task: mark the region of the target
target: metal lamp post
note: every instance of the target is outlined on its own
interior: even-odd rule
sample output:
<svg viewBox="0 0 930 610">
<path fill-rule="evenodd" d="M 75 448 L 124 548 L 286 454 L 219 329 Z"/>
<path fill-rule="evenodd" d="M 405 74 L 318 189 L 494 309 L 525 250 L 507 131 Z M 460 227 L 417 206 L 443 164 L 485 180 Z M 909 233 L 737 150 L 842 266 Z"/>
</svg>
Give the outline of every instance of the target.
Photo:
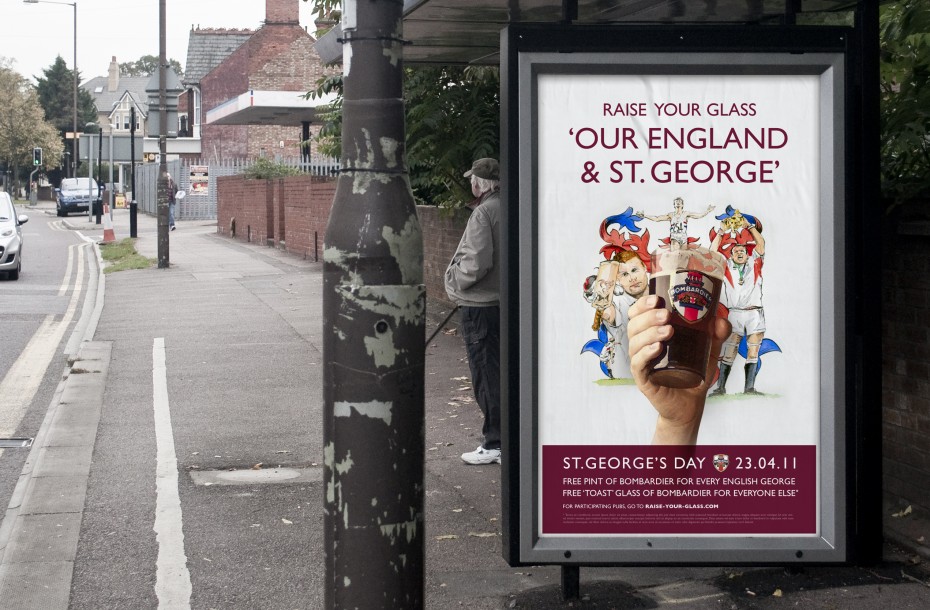
<svg viewBox="0 0 930 610">
<path fill-rule="evenodd" d="M 90 222 L 93 214 L 93 203 L 94 199 L 92 186 L 93 182 L 93 147 L 90 138 L 88 138 L 88 189 L 89 193 L 88 208 L 88 222 Z M 92 127 L 95 128 L 99 126 L 95 123 L 91 122 L 85 123 L 85 129 Z"/>
<path fill-rule="evenodd" d="M 108 194 L 108 198 L 109 212 L 111 220 L 113 215 L 114 197 L 113 168 L 113 133 L 117 126 L 114 124 L 109 124 L 109 174 L 107 190 Z"/>
<path fill-rule="evenodd" d="M 324 608 L 341 608 L 390 608 L 418 610 L 424 607 L 424 418 L 425 288 L 423 284 L 423 238 L 409 182 L 405 156 L 402 47 L 402 3 L 348 0 L 343 3 L 343 28 L 345 49 L 344 82 L 342 164 L 325 239 L 323 276 L 324 354 L 324 519 L 325 561 Z"/>
<path fill-rule="evenodd" d="M 72 6 L 73 10 L 73 80 L 72 133 L 72 148 L 70 177 L 76 177 L 77 162 L 78 154 L 77 116 L 78 96 L 77 42 L 77 2 L 60 2 L 53 0 L 23 0 L 24 3 L 46 3 Z"/>
<path fill-rule="evenodd" d="M 169 235 L 168 223 L 169 219 L 169 182 L 167 176 L 167 124 L 166 91 L 166 0 L 159 0 L 159 65 L 158 69 L 159 147 L 159 167 L 157 195 L 157 228 L 158 232 L 157 249 L 158 269 L 169 268 L 170 264 Z"/>
</svg>

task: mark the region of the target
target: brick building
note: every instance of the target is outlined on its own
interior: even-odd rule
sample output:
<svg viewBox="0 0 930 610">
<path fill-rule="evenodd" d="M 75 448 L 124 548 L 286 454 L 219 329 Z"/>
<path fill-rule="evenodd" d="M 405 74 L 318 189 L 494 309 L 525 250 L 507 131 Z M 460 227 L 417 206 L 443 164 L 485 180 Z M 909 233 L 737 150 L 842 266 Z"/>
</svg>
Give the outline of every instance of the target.
<svg viewBox="0 0 930 610">
<path fill-rule="evenodd" d="M 301 142 L 310 137 L 315 103 L 301 97 L 314 87 L 321 76 L 338 72 L 339 68 L 324 68 L 314 48 L 315 40 L 299 22 L 299 0 L 266 0 L 266 16 L 262 27 L 253 32 L 246 30 L 192 30 L 186 83 L 192 130 L 200 136 L 203 159 L 271 157 L 297 158 L 302 155 Z M 257 116 L 262 109 L 268 111 L 265 116 Z"/>
<path fill-rule="evenodd" d="M 186 127 L 191 136 L 199 139 L 202 119 L 202 93 L 200 89 L 200 80 L 220 64 L 254 34 L 256 30 L 246 29 L 222 29 L 202 28 L 198 27 L 190 30 L 184 78 L 182 82 L 186 89 L 179 100 L 179 112 L 183 101 L 184 115 L 182 129 Z"/>
</svg>

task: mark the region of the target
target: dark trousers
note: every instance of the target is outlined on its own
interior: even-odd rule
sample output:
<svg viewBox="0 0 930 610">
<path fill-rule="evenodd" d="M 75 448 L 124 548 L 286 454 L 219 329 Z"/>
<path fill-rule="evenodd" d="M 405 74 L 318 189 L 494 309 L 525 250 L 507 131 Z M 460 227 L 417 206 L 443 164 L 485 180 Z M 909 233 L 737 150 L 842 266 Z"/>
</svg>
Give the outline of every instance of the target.
<svg viewBox="0 0 930 610">
<path fill-rule="evenodd" d="M 499 449 L 501 444 L 500 401 L 500 337 L 499 306 L 483 307 L 464 307 L 460 307 L 463 337 L 466 346 L 475 397 L 484 415 L 484 424 L 482 430 L 484 437 L 483 448 L 488 449 Z"/>
</svg>

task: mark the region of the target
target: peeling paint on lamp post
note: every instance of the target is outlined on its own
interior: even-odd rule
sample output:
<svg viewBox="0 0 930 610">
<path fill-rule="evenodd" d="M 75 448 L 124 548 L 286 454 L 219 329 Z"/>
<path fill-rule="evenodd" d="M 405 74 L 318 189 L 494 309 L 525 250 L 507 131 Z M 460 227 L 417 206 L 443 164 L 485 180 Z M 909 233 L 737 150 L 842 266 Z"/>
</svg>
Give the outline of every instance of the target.
<svg viewBox="0 0 930 610">
<path fill-rule="evenodd" d="M 424 544 L 423 513 L 425 303 L 422 236 L 410 187 L 404 151 L 404 118 L 402 92 L 402 6 L 400 0 L 347 0 L 343 3 L 344 71 L 342 166 L 324 245 L 324 358 L 325 608 L 381 608 L 414 609 L 423 607 Z"/>
<path fill-rule="evenodd" d="M 159 82 L 159 158 L 159 169 L 157 181 L 157 253 L 158 269 L 169 268 L 170 264 L 170 256 L 168 231 L 169 207 L 169 186 L 166 156 L 167 150 L 166 71 L 166 0 L 159 0 L 159 64 L 158 68 Z"/>
</svg>

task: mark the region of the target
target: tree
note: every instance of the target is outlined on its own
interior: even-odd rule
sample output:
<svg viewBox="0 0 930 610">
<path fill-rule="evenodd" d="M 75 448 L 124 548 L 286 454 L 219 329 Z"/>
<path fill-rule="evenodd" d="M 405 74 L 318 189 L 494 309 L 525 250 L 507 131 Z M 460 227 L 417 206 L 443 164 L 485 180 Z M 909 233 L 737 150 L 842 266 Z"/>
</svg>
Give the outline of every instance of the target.
<svg viewBox="0 0 930 610">
<path fill-rule="evenodd" d="M 881 7 L 880 20 L 881 115 L 882 195 L 895 206 L 907 201 L 930 196 L 930 83 L 930 5 L 924 1 L 910 0 L 886 4 Z"/>
<path fill-rule="evenodd" d="M 43 148 L 43 169 L 56 167 L 61 163 L 63 144 L 58 131 L 50 122 L 46 121 L 36 90 L 24 77 L 10 68 L 8 62 L 0 61 L 0 159 L 8 168 L 12 169 L 14 177 L 19 180 L 33 170 L 33 147 Z M 21 173 L 20 168 L 27 170 Z"/>
<path fill-rule="evenodd" d="M 412 189 L 418 202 L 452 209 L 462 207 L 472 199 L 468 181 L 461 176 L 476 158 L 497 157 L 499 149 L 499 73 L 497 68 L 474 66 L 409 67 L 405 72 L 404 93 L 407 125 L 406 140 L 407 161 Z M 308 93 L 308 97 L 319 97 L 335 92 L 338 96 L 328 112 L 318 114 L 323 124 L 317 137 L 322 153 L 340 156 L 342 94 L 342 75 L 321 78 L 316 90 Z"/>
<path fill-rule="evenodd" d="M 58 56 L 49 68 L 43 70 L 44 78 L 35 77 L 37 82 L 36 88 L 40 105 L 44 110 L 44 116 L 58 131 L 64 150 L 73 150 L 72 141 L 65 136 L 73 130 L 74 92 L 74 71 L 69 69 L 62 57 Z M 78 90 L 77 123 L 77 131 L 81 132 L 85 123 L 97 121 L 97 112 L 92 96 L 80 86 Z M 51 170 L 50 179 L 57 182 L 68 171 Z M 77 77 L 80 83 L 80 72 Z"/>
<path fill-rule="evenodd" d="M 73 100 L 74 72 L 68 68 L 62 57 L 58 56 L 51 66 L 43 71 L 44 78 L 36 77 L 37 84 L 36 89 L 38 93 L 40 103 L 45 112 L 45 116 L 59 131 L 63 139 L 67 132 L 71 132 L 73 125 Z M 86 122 L 96 121 L 97 111 L 92 97 L 87 91 L 78 87 L 78 114 L 77 118 L 78 130 L 81 131 Z M 80 72 L 78 78 L 80 83 Z"/>
<path fill-rule="evenodd" d="M 136 77 L 141 76 L 150 76 L 157 73 L 159 56 L 149 55 L 143 55 L 138 60 L 130 62 L 124 62 L 119 64 L 120 74 L 124 76 Z M 174 70 L 179 78 L 183 78 L 184 74 L 180 64 L 176 59 L 169 59 L 168 63 Z"/>
<path fill-rule="evenodd" d="M 460 207 L 472 199 L 469 182 L 461 176 L 477 158 L 498 157 L 500 126 L 499 73 L 497 68 L 476 66 L 439 66 L 407 69 L 404 87 L 408 130 L 406 138 L 412 189 L 420 202 L 454 208 Z"/>
<path fill-rule="evenodd" d="M 313 0 L 313 6 L 312 13 L 315 17 L 314 18 L 315 23 L 323 28 L 316 32 L 317 37 L 323 34 L 340 21 L 342 0 Z M 309 0 L 302 0 L 306 2 Z"/>
<path fill-rule="evenodd" d="M 406 110 L 406 153 L 412 190 L 418 202 L 454 209 L 464 206 L 472 197 L 468 181 L 461 176 L 476 158 L 497 157 L 499 153 L 499 94 L 500 86 L 498 69 L 494 67 L 439 66 L 406 68 L 405 72 L 404 95 Z M 323 77 L 317 84 L 317 89 L 308 93 L 307 98 L 317 98 L 335 92 L 338 96 L 327 112 L 319 113 L 322 125 L 317 138 L 322 153 L 341 156 L 342 75 Z M 311 0 L 317 21 L 323 23 L 335 23 L 339 16 L 340 0 Z"/>
</svg>

